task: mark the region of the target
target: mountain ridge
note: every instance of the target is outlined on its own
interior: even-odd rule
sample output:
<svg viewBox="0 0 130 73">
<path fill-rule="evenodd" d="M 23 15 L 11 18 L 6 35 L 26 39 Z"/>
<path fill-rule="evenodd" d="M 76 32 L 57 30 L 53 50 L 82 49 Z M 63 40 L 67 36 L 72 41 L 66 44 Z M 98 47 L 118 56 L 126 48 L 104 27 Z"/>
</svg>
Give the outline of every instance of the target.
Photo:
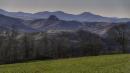
<svg viewBox="0 0 130 73">
<path fill-rule="evenodd" d="M 22 19 L 27 20 L 42 19 L 47 19 L 49 16 L 54 15 L 58 17 L 59 19 L 68 21 L 72 21 L 75 20 L 73 21 L 88 22 L 129 22 L 130 20 L 130 18 L 119 18 L 115 17 L 117 18 L 113 17 L 107 17 L 99 15 L 89 12 L 85 12 L 78 14 L 74 14 L 66 13 L 62 11 L 56 11 L 52 12 L 46 11 L 34 13 L 30 13 L 18 12 L 9 12 L 2 9 L 0 9 L 0 14 L 2 14 L 8 16 Z"/>
<path fill-rule="evenodd" d="M 33 32 L 38 31 L 34 29 L 26 25 L 25 26 L 24 20 L 17 18 L 15 18 L 7 16 L 0 14 L 0 28 L 1 26 L 0 30 L 4 31 L 5 30 L 9 30 L 9 31 L 13 29 L 14 30 L 25 32 Z"/>
</svg>

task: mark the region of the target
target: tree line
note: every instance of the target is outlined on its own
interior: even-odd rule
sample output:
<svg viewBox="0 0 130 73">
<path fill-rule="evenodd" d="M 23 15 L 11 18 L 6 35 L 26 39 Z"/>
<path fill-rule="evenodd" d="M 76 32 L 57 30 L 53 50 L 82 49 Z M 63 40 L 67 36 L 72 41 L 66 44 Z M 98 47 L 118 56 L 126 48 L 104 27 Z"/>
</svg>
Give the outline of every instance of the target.
<svg viewBox="0 0 130 73">
<path fill-rule="evenodd" d="M 114 48 L 108 47 L 108 43 L 106 43 L 106 41 L 109 42 L 106 39 L 102 38 L 95 34 L 88 32 L 89 31 L 80 30 L 72 32 L 63 32 L 50 34 L 46 32 L 32 32 L 34 33 L 26 32 L 19 32 L 15 30 L 12 29 L 11 31 L 1 31 L 0 34 L 0 64 L 11 63 L 22 62 L 30 60 L 46 59 L 50 59 L 67 58 L 73 57 L 88 56 L 94 56 L 104 54 L 122 53 L 127 52 L 126 49 L 122 48 L 115 49 L 115 46 Z M 111 42 L 114 40 L 110 38 L 109 41 Z M 119 42 L 118 40 L 117 42 Z M 120 44 L 122 44 L 121 42 Z"/>
</svg>

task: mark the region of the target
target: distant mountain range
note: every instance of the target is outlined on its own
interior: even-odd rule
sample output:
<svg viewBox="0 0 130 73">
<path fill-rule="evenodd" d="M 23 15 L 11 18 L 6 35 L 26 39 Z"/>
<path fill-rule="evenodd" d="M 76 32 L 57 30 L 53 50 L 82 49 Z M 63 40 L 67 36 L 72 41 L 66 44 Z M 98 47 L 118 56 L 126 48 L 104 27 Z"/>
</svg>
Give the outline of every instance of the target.
<svg viewBox="0 0 130 73">
<path fill-rule="evenodd" d="M 25 21 L 21 19 L 17 18 L 10 17 L 3 15 L 0 14 L 0 31 L 5 31 L 3 30 L 11 31 L 12 29 L 15 30 L 25 32 L 35 32 L 39 30 L 34 29 L 29 26 L 28 26 L 24 23 Z"/>
<path fill-rule="evenodd" d="M 95 15 L 91 13 L 85 13 L 78 15 L 67 14 L 63 12 L 57 11 L 59 12 L 41 12 L 33 14 L 28 13 L 16 12 L 9 12 L 2 10 L 0 10 L 0 31 L 7 30 L 11 31 L 10 30 L 14 29 L 18 31 L 27 32 L 41 32 L 47 31 L 49 33 L 55 33 L 63 31 L 67 31 L 71 32 L 76 31 L 82 29 L 92 33 L 97 34 L 102 37 L 105 37 L 107 32 L 111 30 L 112 27 L 120 25 L 123 25 L 127 27 L 128 25 L 130 26 L 130 24 L 129 19 L 121 18 L 123 19 L 116 18 L 112 18 L 104 17 L 97 15 Z M 127 28 L 128 30 L 130 27 Z"/>
<path fill-rule="evenodd" d="M 105 31 L 105 30 L 115 24 L 111 23 L 105 22 L 85 22 L 71 21 L 60 20 L 60 19 L 53 15 L 52 14 L 49 18 L 45 19 L 41 19 L 31 20 L 26 22 L 28 25 L 29 26 L 34 29 L 38 29 L 42 31 L 49 31 L 47 32 L 52 33 L 64 31 L 72 31 L 70 32 L 82 29 L 85 30 L 89 31 L 93 33 L 95 33 L 101 35 L 106 32 Z"/>
<path fill-rule="evenodd" d="M 101 32 L 107 28 L 112 25 L 112 23 L 104 22 L 84 22 L 72 21 L 68 21 L 62 20 L 53 15 L 52 14 L 49 18 L 45 19 L 41 19 L 29 20 L 25 20 L 18 18 L 11 17 L 0 14 L 0 28 L 1 32 L 3 30 L 9 30 L 9 31 L 13 29 L 18 30 L 16 31 L 29 32 L 33 32 L 46 31 L 50 33 L 54 33 L 64 31 L 74 31 L 82 29 L 89 31 L 93 33 L 100 34 L 104 32 Z"/>
<path fill-rule="evenodd" d="M 126 22 L 130 21 L 130 19 L 128 18 L 116 18 L 112 17 L 114 18 L 110 17 L 105 17 L 98 15 L 88 12 L 85 12 L 77 15 L 71 14 L 66 13 L 61 11 L 51 12 L 47 12 L 49 11 L 34 13 L 35 14 L 30 13 L 18 12 L 10 12 L 0 9 L 0 14 L 1 14 L 12 17 L 19 18 L 24 20 L 28 20 L 41 19 L 47 19 L 49 16 L 54 15 L 58 17 L 59 19 L 69 21 L 73 21 L 88 22 Z"/>
</svg>

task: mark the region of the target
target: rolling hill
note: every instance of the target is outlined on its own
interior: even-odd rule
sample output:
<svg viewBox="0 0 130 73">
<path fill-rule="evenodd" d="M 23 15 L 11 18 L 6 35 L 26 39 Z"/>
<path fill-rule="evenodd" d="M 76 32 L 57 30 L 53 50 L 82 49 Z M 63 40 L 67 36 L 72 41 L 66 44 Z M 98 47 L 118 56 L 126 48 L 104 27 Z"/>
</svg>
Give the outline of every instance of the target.
<svg viewBox="0 0 130 73">
<path fill-rule="evenodd" d="M 15 18 L 7 16 L 0 14 L 0 30 L 12 30 L 13 29 L 18 31 L 27 32 L 33 32 L 37 30 L 33 29 L 30 27 L 26 25 L 25 26 L 24 20 L 17 18 Z"/>
<path fill-rule="evenodd" d="M 53 60 L 39 61 L 23 63 L 14 64 L 4 65 L 0 65 L 0 73 L 129 73 L 130 67 L 130 56 L 129 54 L 125 54 L 123 55 L 111 55 L 99 56 L 87 57 L 75 58 L 69 59 Z"/>
</svg>

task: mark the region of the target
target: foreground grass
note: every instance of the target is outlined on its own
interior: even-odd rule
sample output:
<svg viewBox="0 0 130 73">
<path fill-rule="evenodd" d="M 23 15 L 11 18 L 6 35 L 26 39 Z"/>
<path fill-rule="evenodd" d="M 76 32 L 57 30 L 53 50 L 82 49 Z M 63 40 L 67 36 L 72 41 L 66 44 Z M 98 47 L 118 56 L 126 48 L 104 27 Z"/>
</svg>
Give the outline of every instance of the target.
<svg viewBox="0 0 130 73">
<path fill-rule="evenodd" d="M 108 55 L 104 56 L 90 57 L 85 57 L 69 59 L 56 60 L 42 61 L 41 61 L 26 63 L 13 64 L 7 65 L 0 65 L 0 73 L 130 73 L 130 55 L 126 54 L 124 55 Z"/>
</svg>

